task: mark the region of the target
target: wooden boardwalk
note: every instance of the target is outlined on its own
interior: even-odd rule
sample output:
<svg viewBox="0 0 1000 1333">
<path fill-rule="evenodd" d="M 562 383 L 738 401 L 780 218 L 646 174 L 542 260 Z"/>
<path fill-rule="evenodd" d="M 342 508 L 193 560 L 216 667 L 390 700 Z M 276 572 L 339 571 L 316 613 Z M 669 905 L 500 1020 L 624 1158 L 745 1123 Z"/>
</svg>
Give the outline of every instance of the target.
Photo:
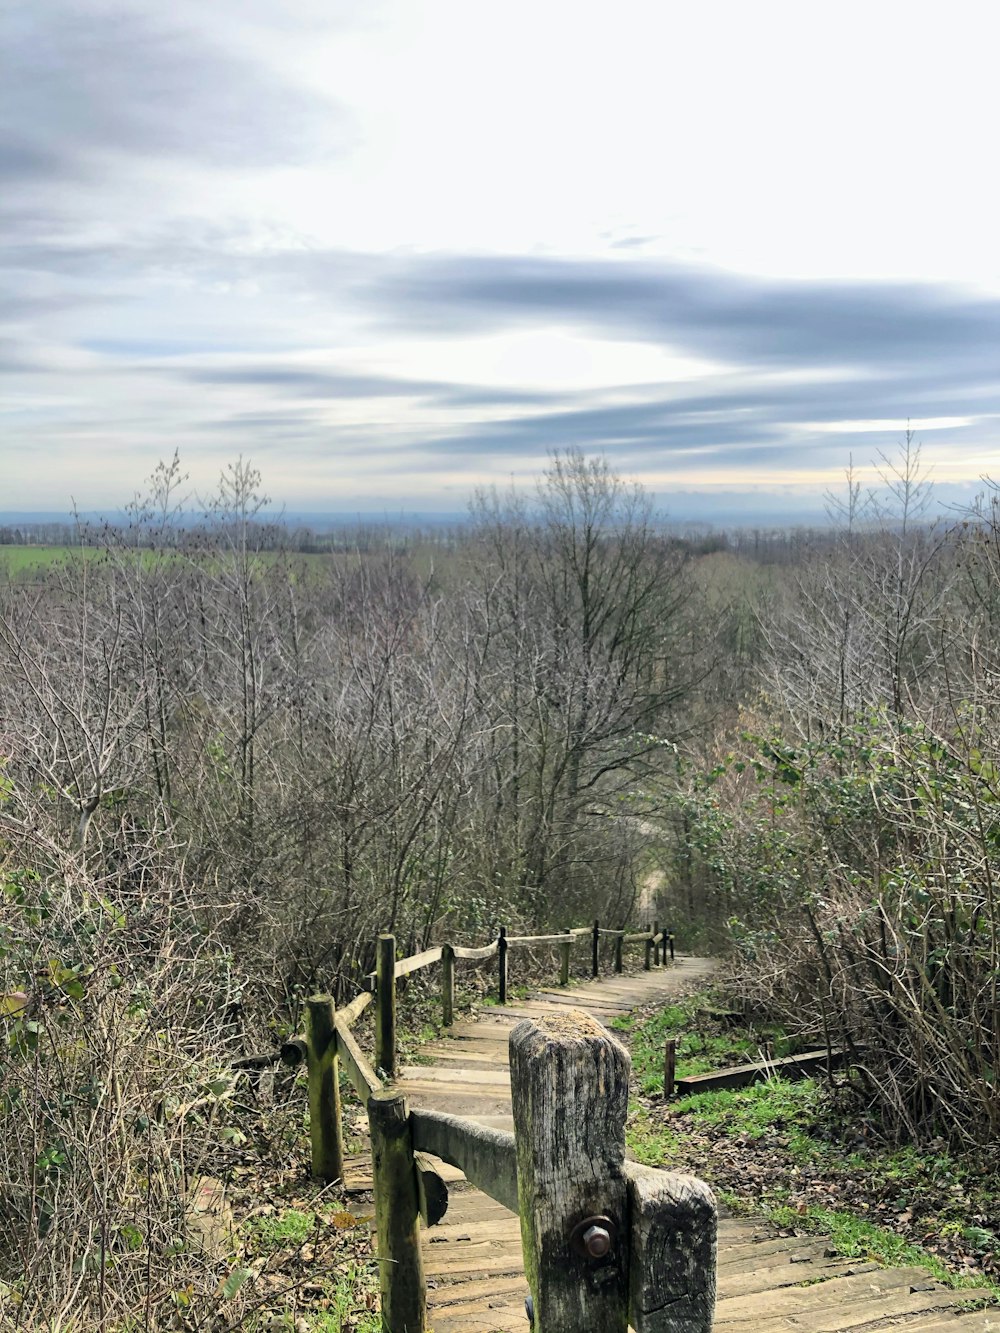
<svg viewBox="0 0 1000 1333">
<path fill-rule="evenodd" d="M 836 1332 L 898 1327 L 912 1333 L 1000 1333 L 1000 1309 L 962 1315 L 955 1308 L 982 1293 L 950 1290 L 933 1281 L 924 1269 L 889 1269 L 832 1255 L 828 1242 L 816 1237 L 784 1238 L 749 1220 L 722 1219 L 719 1234 L 719 1292 L 715 1328 L 722 1333 Z M 457 1023 L 448 1036 L 421 1048 L 423 1063 L 402 1069 L 398 1082 L 413 1106 L 451 1112 L 502 1128 L 513 1129 L 506 1050 L 511 1026 L 519 1020 L 570 1004 L 603 1021 L 674 993 L 710 974 L 709 961 L 687 958 L 674 967 L 567 988 L 549 987 L 534 992 L 531 999 L 492 1009 L 475 1019 Z M 440 1164 L 451 1193 L 445 1222 L 423 1233 L 430 1324 L 435 1333 L 527 1333 L 524 1302 L 527 1291 L 523 1270 L 518 1217 L 470 1186 L 454 1168 Z"/>
</svg>

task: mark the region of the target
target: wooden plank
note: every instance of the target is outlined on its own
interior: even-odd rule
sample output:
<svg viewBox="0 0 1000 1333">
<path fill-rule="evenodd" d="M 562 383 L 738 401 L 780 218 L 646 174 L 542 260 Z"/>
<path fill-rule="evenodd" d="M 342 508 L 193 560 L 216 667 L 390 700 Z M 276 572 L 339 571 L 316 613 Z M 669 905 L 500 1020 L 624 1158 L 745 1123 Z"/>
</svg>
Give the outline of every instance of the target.
<svg viewBox="0 0 1000 1333">
<path fill-rule="evenodd" d="M 557 934 L 526 936 L 507 936 L 507 945 L 557 944 L 572 943 L 573 936 L 566 933 Z"/>
<path fill-rule="evenodd" d="M 842 1067 L 847 1058 L 847 1052 L 837 1049 L 829 1053 L 824 1049 L 752 1064 L 729 1067 L 703 1074 L 676 1080 L 677 1095 L 681 1096 L 697 1092 L 726 1088 L 740 1088 L 778 1076 L 790 1079 L 804 1077 L 826 1068 L 829 1059 L 834 1068 Z"/>
<path fill-rule="evenodd" d="M 459 1168 L 474 1185 L 512 1211 L 518 1211 L 516 1155 L 514 1136 L 508 1132 L 489 1128 L 446 1113 L 421 1109 L 410 1112 L 414 1145 L 420 1151 L 432 1154 Z"/>
<path fill-rule="evenodd" d="M 511 1075 L 517 1143 L 517 1170 L 525 1270 L 533 1301 L 534 1333 L 577 1333 L 586 1328 L 608 1333 L 627 1333 L 627 1204 L 624 1165 L 624 1130 L 630 1060 L 626 1051 L 596 1020 L 580 1010 L 567 1010 L 518 1024 L 510 1038 Z"/>
</svg>

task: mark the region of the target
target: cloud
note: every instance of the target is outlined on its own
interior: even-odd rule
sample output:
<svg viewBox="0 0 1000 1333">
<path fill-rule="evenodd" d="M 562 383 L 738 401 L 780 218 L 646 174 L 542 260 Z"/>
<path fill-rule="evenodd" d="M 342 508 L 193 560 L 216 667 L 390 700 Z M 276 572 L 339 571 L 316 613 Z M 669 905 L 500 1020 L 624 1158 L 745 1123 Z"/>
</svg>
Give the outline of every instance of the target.
<svg viewBox="0 0 1000 1333">
<path fill-rule="evenodd" d="M 723 361 L 767 366 L 812 364 L 891 368 L 944 358 L 986 365 L 1000 342 L 1000 301 L 972 296 L 945 284 L 765 281 L 689 264 L 644 260 L 572 260 L 538 257 L 442 256 L 399 261 L 369 283 L 372 298 L 416 330 L 446 327 L 459 332 L 537 323 L 566 323 L 612 336 L 652 340 Z"/>
<path fill-rule="evenodd" d="M 353 133 L 346 109 L 308 91 L 224 38 L 225 27 L 212 28 L 212 6 L 205 6 L 197 22 L 182 9 L 133 1 L 111 5 L 95 0 L 7 0 L 0 18 L 0 44 L 4 73 L 0 86 L 0 121 L 6 128 L 6 146 L 0 158 L 0 180 L 78 177 L 106 171 L 109 157 L 175 157 L 214 167 L 261 167 L 343 151 Z"/>
</svg>

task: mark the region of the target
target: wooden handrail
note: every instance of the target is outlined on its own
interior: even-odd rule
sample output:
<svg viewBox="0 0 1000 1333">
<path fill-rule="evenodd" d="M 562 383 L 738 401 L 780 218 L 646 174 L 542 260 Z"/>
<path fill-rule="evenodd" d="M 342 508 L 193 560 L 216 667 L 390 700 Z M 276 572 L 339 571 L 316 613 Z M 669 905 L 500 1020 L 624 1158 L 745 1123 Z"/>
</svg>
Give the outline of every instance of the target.
<svg viewBox="0 0 1000 1333">
<path fill-rule="evenodd" d="M 481 961 L 492 957 L 498 952 L 498 940 L 493 940 L 489 945 L 477 948 L 469 948 L 461 946 L 453 946 L 454 958 L 472 961 Z"/>
<path fill-rule="evenodd" d="M 507 936 L 507 945 L 516 945 L 543 944 L 547 943 L 560 944 L 575 939 L 571 931 L 559 934 L 538 935 L 530 936 Z"/>
<path fill-rule="evenodd" d="M 410 1115 L 414 1148 L 431 1154 L 459 1168 L 475 1186 L 513 1212 L 518 1212 L 516 1147 L 513 1133 L 481 1125 L 469 1120 L 442 1112 L 412 1109 Z"/>
<path fill-rule="evenodd" d="M 442 961 L 442 1017 L 445 1028 L 454 1022 L 455 961 L 483 962 L 497 956 L 499 964 L 499 1003 L 507 1001 L 507 957 L 510 947 L 551 945 L 559 948 L 560 985 L 569 985 L 572 947 L 585 937 L 592 946 L 592 975 L 598 975 L 600 936 L 614 939 L 614 973 L 623 971 L 623 946 L 644 943 L 646 971 L 655 963 L 673 958 L 674 932 L 658 929 L 627 933 L 622 929 L 601 928 L 597 920 L 592 926 L 568 928 L 556 933 L 508 937 L 502 925 L 489 945 L 474 948 L 444 943 L 396 961 L 394 936 L 384 934 L 378 940 L 378 970 L 362 978 L 360 994 L 338 1011 L 329 995 L 311 997 L 306 1003 L 307 1033 L 284 1041 L 279 1057 L 290 1066 L 306 1062 L 309 1078 L 314 1173 L 334 1180 L 343 1166 L 343 1137 L 336 1081 L 339 1060 L 363 1105 L 382 1089 L 382 1076 L 394 1077 L 396 1062 L 396 977 L 407 976 Z M 431 1118 L 424 1127 L 428 1142 L 414 1145 L 460 1166 L 472 1180 L 505 1205 L 516 1209 L 516 1193 L 508 1168 L 502 1180 L 497 1174 L 501 1167 L 488 1168 L 482 1155 L 489 1146 L 495 1157 L 511 1150 L 512 1139 L 493 1131 L 471 1132 L 466 1123 L 449 1116 Z M 374 1068 L 350 1029 L 373 1002 L 376 1010 Z M 277 1058 L 277 1052 L 246 1057 L 235 1066 L 251 1069 L 264 1068 Z M 458 1134 L 457 1146 L 446 1148 L 447 1134 Z"/>
<path fill-rule="evenodd" d="M 338 1011 L 338 1017 L 343 1020 L 348 1027 L 353 1025 L 364 1011 L 374 1000 L 374 992 L 362 991 L 350 1004 Z"/>
<path fill-rule="evenodd" d="M 366 1106 L 371 1095 L 382 1087 L 382 1083 L 366 1058 L 342 1014 L 337 1012 L 334 1021 L 338 1054 L 342 1060 L 349 1079 L 363 1105 Z"/>
</svg>

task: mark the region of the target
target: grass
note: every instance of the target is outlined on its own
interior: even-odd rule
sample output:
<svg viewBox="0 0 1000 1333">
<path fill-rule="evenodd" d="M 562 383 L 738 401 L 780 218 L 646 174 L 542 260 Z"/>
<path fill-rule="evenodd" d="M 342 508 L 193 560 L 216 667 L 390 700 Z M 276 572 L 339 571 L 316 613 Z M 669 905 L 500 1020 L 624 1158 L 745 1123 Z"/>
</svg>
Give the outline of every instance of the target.
<svg viewBox="0 0 1000 1333">
<path fill-rule="evenodd" d="M 762 1030 L 759 1037 L 728 1031 L 705 1034 L 699 1030 L 698 1011 L 706 1002 L 706 996 L 696 996 L 670 1005 L 654 1014 L 628 1014 L 614 1020 L 612 1026 L 627 1035 L 632 1056 L 634 1085 L 647 1095 L 663 1091 L 664 1042 L 670 1037 L 677 1041 L 676 1078 L 688 1077 L 732 1064 L 752 1062 L 762 1056 L 762 1041 L 771 1041 L 777 1055 L 787 1042 L 783 1032 L 776 1028 Z"/>
<path fill-rule="evenodd" d="M 354 1264 L 349 1264 L 338 1273 L 331 1291 L 329 1308 L 322 1316 L 314 1317 L 310 1324 L 313 1333 L 382 1333 L 382 1323 L 379 1314 L 372 1308 L 378 1288 L 378 1284 L 374 1269 Z"/>
<path fill-rule="evenodd" d="M 286 1209 L 277 1214 L 254 1217 L 246 1225 L 247 1235 L 256 1249 L 268 1252 L 289 1246 L 303 1245 L 311 1234 L 316 1224 L 316 1214 L 311 1211 Z"/>
<path fill-rule="evenodd" d="M 631 1049 L 636 1080 L 626 1133 L 628 1153 L 640 1162 L 703 1175 L 733 1211 L 763 1216 L 779 1227 L 827 1235 L 835 1252 L 849 1258 L 869 1258 L 882 1264 L 922 1267 L 934 1278 L 954 1288 L 990 1288 L 1000 1297 L 997 1281 L 960 1271 L 969 1254 L 988 1257 L 1000 1248 L 995 1222 L 1000 1175 L 986 1171 L 980 1159 L 954 1157 L 942 1143 L 927 1149 L 883 1146 L 822 1081 L 773 1079 L 741 1089 L 721 1089 L 682 1097 L 666 1106 L 661 1102 L 663 1045 L 672 1036 L 678 1043 L 678 1076 L 757 1059 L 763 1045 L 778 1055 L 787 1042 L 778 1028 L 731 1029 L 705 1015 L 711 998 L 702 994 L 671 1005 L 655 1014 L 632 1014 L 614 1022 Z M 808 1195 L 817 1188 L 825 1198 L 815 1203 Z M 918 1242 L 931 1244 L 943 1258 Z"/>
<path fill-rule="evenodd" d="M 82 551 L 88 559 L 100 554 L 95 548 L 32 545 L 28 546 L 10 546 L 2 545 L 0 549 L 0 572 L 15 576 L 34 570 L 45 570 L 73 555 L 79 555 Z"/>
<path fill-rule="evenodd" d="M 339 1260 L 334 1272 L 321 1274 L 325 1292 L 326 1310 L 308 1318 L 310 1333 L 381 1333 L 381 1321 L 375 1309 L 378 1286 L 377 1270 L 374 1264 L 363 1264 L 352 1258 Z M 268 1256 L 302 1246 L 314 1236 L 317 1228 L 317 1213 L 307 1209 L 286 1208 L 275 1214 L 254 1217 L 244 1224 L 243 1232 L 248 1249 L 260 1255 Z M 284 1327 L 272 1313 L 260 1327 L 260 1333 Z M 293 1316 L 276 1316 L 279 1321 L 286 1318 L 290 1331 L 294 1326 Z"/>
</svg>

